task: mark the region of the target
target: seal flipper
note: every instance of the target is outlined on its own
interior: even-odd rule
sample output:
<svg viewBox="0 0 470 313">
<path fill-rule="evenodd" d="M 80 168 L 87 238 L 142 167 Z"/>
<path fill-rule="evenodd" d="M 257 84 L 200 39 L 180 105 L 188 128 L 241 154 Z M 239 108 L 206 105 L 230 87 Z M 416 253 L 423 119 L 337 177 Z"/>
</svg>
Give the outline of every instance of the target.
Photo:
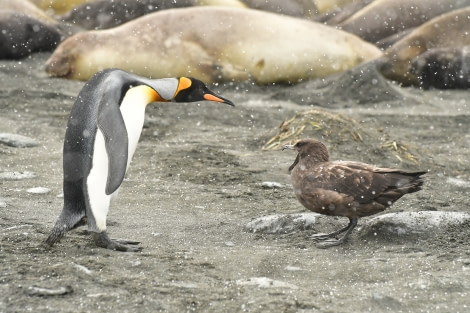
<svg viewBox="0 0 470 313">
<path fill-rule="evenodd" d="M 128 157 L 128 136 L 127 131 L 123 117 L 121 113 L 119 104 L 122 93 L 116 93 L 113 87 L 107 89 L 107 92 L 103 95 L 98 114 L 98 127 L 104 136 L 106 149 L 109 162 L 108 169 L 108 177 L 105 191 L 108 196 L 118 189 L 122 182 L 126 173 Z"/>
</svg>

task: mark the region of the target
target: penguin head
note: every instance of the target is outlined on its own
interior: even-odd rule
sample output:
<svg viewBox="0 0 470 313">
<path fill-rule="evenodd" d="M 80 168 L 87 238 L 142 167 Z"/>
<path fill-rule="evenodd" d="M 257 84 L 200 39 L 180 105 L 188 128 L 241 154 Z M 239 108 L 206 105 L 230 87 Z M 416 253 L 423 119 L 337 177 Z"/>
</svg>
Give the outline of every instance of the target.
<svg viewBox="0 0 470 313">
<path fill-rule="evenodd" d="M 189 77 L 180 77 L 176 93 L 174 97 L 174 101 L 179 102 L 193 102 L 205 100 L 210 101 L 225 103 L 234 106 L 233 102 L 216 94 L 207 88 L 207 86 L 201 81 L 195 78 Z"/>
</svg>

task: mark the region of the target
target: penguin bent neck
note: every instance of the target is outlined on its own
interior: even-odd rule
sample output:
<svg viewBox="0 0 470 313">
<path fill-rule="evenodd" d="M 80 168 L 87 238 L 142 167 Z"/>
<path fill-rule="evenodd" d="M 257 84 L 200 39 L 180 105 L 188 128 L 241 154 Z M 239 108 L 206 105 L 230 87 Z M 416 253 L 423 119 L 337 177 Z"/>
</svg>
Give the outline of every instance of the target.
<svg viewBox="0 0 470 313">
<path fill-rule="evenodd" d="M 120 105 L 120 109 L 126 128 L 128 135 L 128 153 L 127 168 L 129 165 L 137 146 L 143 127 L 145 116 L 145 109 L 149 103 L 157 101 L 164 101 L 155 90 L 145 85 L 141 85 L 131 88 L 127 91 Z"/>
</svg>

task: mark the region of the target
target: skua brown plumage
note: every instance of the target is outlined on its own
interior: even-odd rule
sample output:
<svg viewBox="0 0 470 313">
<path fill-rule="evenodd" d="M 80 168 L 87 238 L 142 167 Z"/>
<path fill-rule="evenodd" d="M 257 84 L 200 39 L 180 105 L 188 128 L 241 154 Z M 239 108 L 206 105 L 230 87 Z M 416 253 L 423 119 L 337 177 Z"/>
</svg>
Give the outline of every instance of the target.
<svg viewBox="0 0 470 313">
<path fill-rule="evenodd" d="M 294 192 L 301 205 L 314 212 L 326 215 L 349 217 L 349 225 L 330 234 L 316 234 L 311 237 L 317 241 L 322 241 L 316 245 L 322 248 L 339 245 L 345 242 L 347 238 L 357 224 L 358 218 L 372 215 L 385 210 L 404 195 L 421 190 L 424 180 L 422 176 L 427 172 L 406 172 L 398 169 L 386 168 L 380 168 L 364 163 L 348 161 L 330 161 L 327 147 L 320 141 L 313 139 L 301 139 L 293 145 L 286 145 L 282 148 L 296 150 L 298 154 L 293 164 L 289 168 Z M 341 238 L 335 239 L 341 233 L 345 233 Z"/>
</svg>

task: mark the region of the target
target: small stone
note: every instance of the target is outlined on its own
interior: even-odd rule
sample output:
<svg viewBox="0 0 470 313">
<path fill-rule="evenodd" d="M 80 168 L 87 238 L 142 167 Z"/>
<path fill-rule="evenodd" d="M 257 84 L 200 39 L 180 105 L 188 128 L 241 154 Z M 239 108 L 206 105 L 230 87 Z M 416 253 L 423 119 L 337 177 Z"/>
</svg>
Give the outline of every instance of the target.
<svg viewBox="0 0 470 313">
<path fill-rule="evenodd" d="M 46 194 L 50 192 L 50 190 L 49 188 L 41 187 L 34 187 L 27 190 L 28 193 L 39 194 Z"/>
<path fill-rule="evenodd" d="M 73 292 L 73 288 L 70 286 L 61 287 L 55 288 L 46 288 L 34 286 L 30 286 L 26 291 L 28 295 L 33 296 L 42 296 L 40 297 L 49 296 L 59 296 L 71 293 Z"/>
<path fill-rule="evenodd" d="M 302 268 L 295 266 L 291 266 L 289 265 L 285 267 L 285 270 L 290 271 L 300 271 L 301 269 Z"/>
<path fill-rule="evenodd" d="M 470 220 L 470 214 L 463 212 L 433 211 L 422 211 L 420 212 L 405 212 L 389 213 L 377 216 L 367 221 L 361 229 L 360 232 L 362 236 L 375 236 L 379 234 L 383 236 L 391 237 L 402 236 L 408 236 L 411 234 L 429 236 L 444 231 L 448 227 L 462 224 Z"/>
<path fill-rule="evenodd" d="M 82 265 L 73 263 L 73 264 L 76 269 L 81 271 L 88 275 L 92 275 L 93 273 L 93 271 Z"/>
<path fill-rule="evenodd" d="M 265 181 L 267 182 L 262 182 L 261 185 L 263 188 L 269 189 L 282 188 L 283 186 L 283 185 L 277 182 L 271 182 Z"/>
<path fill-rule="evenodd" d="M 36 174 L 32 172 L 26 171 L 22 172 L 0 172 L 0 179 L 13 181 L 14 180 L 21 180 L 28 179 L 36 177 Z"/>
<path fill-rule="evenodd" d="M 239 285 L 257 286 L 259 288 L 279 288 L 298 289 L 299 287 L 293 284 L 277 280 L 275 280 L 265 277 L 250 277 L 252 278 L 244 279 L 240 279 L 236 281 L 236 284 Z"/>
<path fill-rule="evenodd" d="M 28 137 L 16 134 L 6 133 L 0 133 L 0 143 L 4 144 L 5 145 L 13 147 L 22 148 L 33 147 L 38 146 L 38 142 L 35 139 Z"/>
<path fill-rule="evenodd" d="M 450 184 L 457 186 L 457 187 L 470 188 L 470 182 L 459 178 L 454 178 L 451 177 L 447 178 L 447 183 Z"/>
<path fill-rule="evenodd" d="M 315 225 L 320 217 L 320 214 L 316 213 L 301 213 L 299 214 L 287 214 L 271 215 L 255 219 L 251 221 L 245 226 L 245 230 L 251 232 L 257 233 L 276 234 L 293 233 L 291 232 L 313 229 Z"/>
<path fill-rule="evenodd" d="M 395 312 L 400 311 L 402 310 L 402 306 L 401 302 L 396 299 L 386 295 L 379 293 L 373 293 L 370 298 L 371 302 L 372 305 L 373 303 L 373 311 L 379 311 L 379 312 L 385 309 L 386 311 Z"/>
</svg>

